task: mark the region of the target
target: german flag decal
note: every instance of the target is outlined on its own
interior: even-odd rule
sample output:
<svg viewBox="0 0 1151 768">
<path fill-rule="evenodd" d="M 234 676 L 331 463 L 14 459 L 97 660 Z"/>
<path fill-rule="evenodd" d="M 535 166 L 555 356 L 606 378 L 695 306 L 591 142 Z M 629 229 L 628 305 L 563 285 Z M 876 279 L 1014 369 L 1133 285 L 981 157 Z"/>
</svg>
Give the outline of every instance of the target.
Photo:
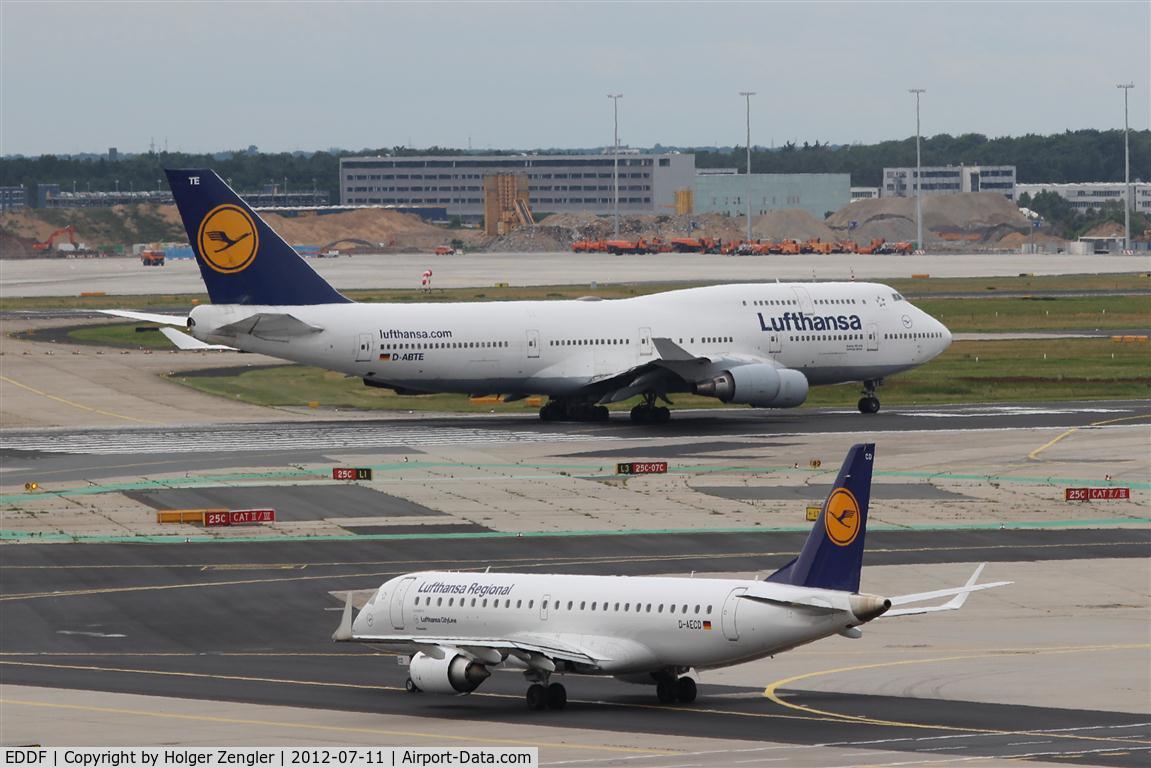
<svg viewBox="0 0 1151 768">
<path fill-rule="evenodd" d="M 708 620 L 704 620 L 703 623 L 703 629 L 706 630 L 711 630 L 712 628 L 712 622 Z"/>
<path fill-rule="evenodd" d="M 382 353 L 378 356 L 380 361 L 390 361 L 392 356 L 391 353 Z"/>
</svg>

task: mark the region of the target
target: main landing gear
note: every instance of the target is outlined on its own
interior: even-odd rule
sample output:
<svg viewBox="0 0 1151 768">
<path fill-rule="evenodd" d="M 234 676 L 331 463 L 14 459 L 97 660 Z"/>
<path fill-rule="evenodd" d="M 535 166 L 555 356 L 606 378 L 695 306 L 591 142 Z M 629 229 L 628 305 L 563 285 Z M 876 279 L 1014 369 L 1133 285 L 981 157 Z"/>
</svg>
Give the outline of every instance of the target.
<svg viewBox="0 0 1151 768">
<path fill-rule="evenodd" d="M 528 689 L 526 695 L 527 708 L 534 711 L 540 711 L 545 709 L 558 710 L 565 709 L 567 702 L 566 688 L 561 683 L 533 683 Z"/>
<path fill-rule="evenodd" d="M 880 402 L 876 395 L 876 388 L 883 383 L 881 379 L 879 380 L 867 380 L 863 382 L 864 388 L 863 395 L 858 402 L 858 408 L 861 413 L 866 414 L 872 414 L 877 413 L 880 409 Z"/>
<path fill-rule="evenodd" d="M 693 703 L 697 696 L 697 686 L 694 679 L 684 676 L 684 677 L 664 679 L 657 683 L 657 697 L 660 702 L 666 704 L 680 703 L 684 704 Z"/>
<path fill-rule="evenodd" d="M 610 414 L 607 408 L 589 403 L 572 403 L 562 400 L 551 400 L 539 410 L 539 416 L 542 421 L 569 421 L 602 422 L 609 420 Z"/>
<path fill-rule="evenodd" d="M 630 413 L 630 417 L 633 422 L 640 423 L 663 423 L 669 421 L 670 417 L 670 410 L 666 407 L 655 405 L 656 396 L 650 393 L 644 395 L 644 402 L 634 407 Z"/>
</svg>

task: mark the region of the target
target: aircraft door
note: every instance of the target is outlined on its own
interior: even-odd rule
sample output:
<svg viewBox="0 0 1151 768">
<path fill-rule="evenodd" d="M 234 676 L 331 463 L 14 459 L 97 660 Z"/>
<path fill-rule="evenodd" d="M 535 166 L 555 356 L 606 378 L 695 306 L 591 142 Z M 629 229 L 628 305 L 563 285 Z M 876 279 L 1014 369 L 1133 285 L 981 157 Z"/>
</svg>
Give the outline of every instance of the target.
<svg viewBox="0 0 1151 768">
<path fill-rule="evenodd" d="M 540 617 L 542 621 L 547 621 L 548 617 L 548 608 L 550 600 L 550 594 L 545 594 L 542 598 L 540 605 Z"/>
<path fill-rule="evenodd" d="M 410 589 L 416 577 L 405 577 L 397 586 L 393 592 L 389 608 L 392 625 L 394 629 L 400 630 L 404 629 L 405 624 L 404 619 L 404 608 L 406 595 Z"/>
<path fill-rule="evenodd" d="M 373 338 L 372 334 L 360 334 L 358 338 L 358 342 L 355 360 L 359 362 L 371 361 L 372 357 Z"/>
<path fill-rule="evenodd" d="M 771 353 L 781 353 L 781 334 L 777 331 L 773 330 L 769 332 L 768 339 L 768 351 Z"/>
<path fill-rule="evenodd" d="M 526 330 L 526 349 L 528 358 L 540 358 L 540 335 L 538 330 Z"/>
<path fill-rule="evenodd" d="M 731 591 L 722 607 L 721 624 L 724 635 L 728 640 L 735 641 L 739 639 L 739 634 L 737 622 L 737 611 L 740 601 L 740 596 L 746 592 L 747 588 L 736 588 Z"/>
<path fill-rule="evenodd" d="M 873 323 L 866 326 L 866 349 L 869 351 L 878 351 L 878 333 L 876 324 Z"/>
<path fill-rule="evenodd" d="M 650 328 L 638 328 L 639 338 L 639 350 L 641 356 L 648 356 L 652 355 L 652 349 L 651 332 Z"/>
</svg>

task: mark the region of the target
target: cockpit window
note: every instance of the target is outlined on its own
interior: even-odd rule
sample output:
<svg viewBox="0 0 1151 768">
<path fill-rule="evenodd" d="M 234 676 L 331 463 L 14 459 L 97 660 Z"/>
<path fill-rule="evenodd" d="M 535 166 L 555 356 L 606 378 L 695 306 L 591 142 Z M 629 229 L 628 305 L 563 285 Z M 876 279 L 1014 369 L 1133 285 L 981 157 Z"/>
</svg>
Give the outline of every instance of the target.
<svg viewBox="0 0 1151 768">
<path fill-rule="evenodd" d="M 895 301 L 903 301 L 904 297 L 900 294 L 896 292 L 892 294 L 892 299 Z"/>
</svg>

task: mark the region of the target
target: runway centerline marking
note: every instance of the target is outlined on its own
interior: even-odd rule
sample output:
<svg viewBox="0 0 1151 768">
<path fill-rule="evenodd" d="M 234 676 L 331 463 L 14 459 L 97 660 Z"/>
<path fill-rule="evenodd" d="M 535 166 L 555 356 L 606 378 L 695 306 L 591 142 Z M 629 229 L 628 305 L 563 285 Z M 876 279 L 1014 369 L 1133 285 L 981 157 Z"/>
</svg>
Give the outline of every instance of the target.
<svg viewBox="0 0 1151 768">
<path fill-rule="evenodd" d="M 785 701 L 778 692 L 779 688 L 802 680 L 841 673 L 881 668 L 985 658 L 999 658 L 1020 653 L 1037 654 L 1059 654 L 1106 650 L 1138 650 L 1151 649 L 1151 643 L 1103 645 L 1053 649 L 1035 648 L 1022 648 L 1006 653 L 999 652 L 918 659 L 906 659 L 849 666 L 805 673 L 778 680 L 766 686 L 763 692 L 764 697 L 785 708 L 823 717 L 835 718 L 841 721 L 880 726 L 952 731 L 972 734 L 1034 736 L 1050 736 L 1061 739 L 1115 742 L 1127 744 L 1151 745 L 1151 740 L 1086 736 L 1057 732 L 1067 731 L 1094 730 L 1105 726 L 1091 726 L 1051 730 L 1014 730 L 990 729 L 886 720 L 864 716 L 843 714 Z"/>
<path fill-rule="evenodd" d="M 158 422 L 139 418 L 101 409 L 89 406 L 57 396 L 2 375 L 0 375 L 0 380 L 46 398 L 51 399 L 75 408 L 143 424 L 158 424 Z"/>
<path fill-rule="evenodd" d="M 124 708 L 42 702 L 10 698 L 0 698 L 0 703 L 13 705 L 75 711 L 81 711 L 226 724 L 249 725 L 341 733 L 351 733 L 408 737 L 416 737 L 440 740 L 475 742 L 475 736 L 455 736 L 445 731 L 433 732 L 408 731 L 361 727 L 326 725 L 314 723 L 295 722 L 161 712 Z M 515 746 L 545 747 L 633 754 L 642 754 L 675 756 L 677 751 L 656 748 L 630 747 L 563 742 L 558 743 L 496 738 L 484 735 L 483 742 L 488 743 Z"/>
</svg>

